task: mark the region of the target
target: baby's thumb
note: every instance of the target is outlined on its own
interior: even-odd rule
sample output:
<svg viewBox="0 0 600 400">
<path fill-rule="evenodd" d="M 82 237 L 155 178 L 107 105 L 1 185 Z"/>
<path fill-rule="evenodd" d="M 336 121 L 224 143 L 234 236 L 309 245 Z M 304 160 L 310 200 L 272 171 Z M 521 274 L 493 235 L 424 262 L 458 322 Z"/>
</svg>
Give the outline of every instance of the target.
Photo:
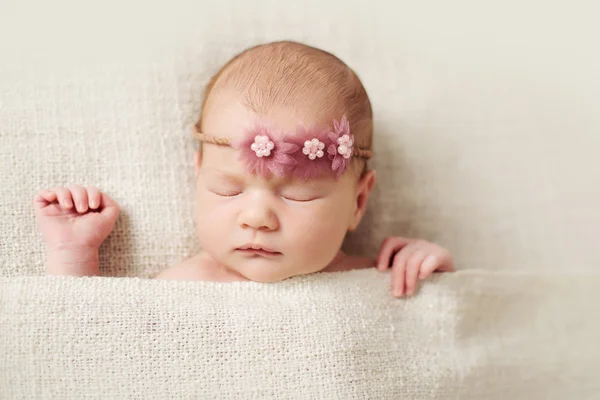
<svg viewBox="0 0 600 400">
<path fill-rule="evenodd" d="M 111 198 L 107 194 L 102 193 L 101 202 L 101 209 L 100 214 L 111 220 L 117 220 L 120 210 L 120 209 L 117 203 Z"/>
</svg>

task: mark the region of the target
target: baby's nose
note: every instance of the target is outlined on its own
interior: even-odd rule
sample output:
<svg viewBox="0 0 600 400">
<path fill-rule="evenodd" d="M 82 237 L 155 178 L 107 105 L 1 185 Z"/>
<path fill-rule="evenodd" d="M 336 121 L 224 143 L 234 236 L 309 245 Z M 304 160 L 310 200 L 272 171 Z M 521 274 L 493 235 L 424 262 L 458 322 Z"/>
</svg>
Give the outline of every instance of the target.
<svg viewBox="0 0 600 400">
<path fill-rule="evenodd" d="M 279 229 L 279 221 L 275 212 L 264 202 L 259 202 L 246 206 L 240 214 L 238 221 L 242 228 L 249 228 L 257 230 L 273 231 Z"/>
</svg>

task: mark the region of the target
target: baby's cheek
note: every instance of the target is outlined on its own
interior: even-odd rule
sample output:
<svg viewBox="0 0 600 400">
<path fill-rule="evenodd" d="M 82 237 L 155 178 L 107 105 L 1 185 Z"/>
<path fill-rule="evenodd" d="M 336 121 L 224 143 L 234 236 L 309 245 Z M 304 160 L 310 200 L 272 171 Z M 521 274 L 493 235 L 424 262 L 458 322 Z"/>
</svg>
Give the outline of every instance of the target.
<svg viewBox="0 0 600 400">
<path fill-rule="evenodd" d="M 214 206 L 209 203 L 211 202 L 199 201 L 196 206 L 196 217 L 195 222 L 197 235 L 201 245 L 205 250 L 209 247 L 212 247 L 216 238 L 220 236 L 220 230 L 223 224 L 219 224 L 219 214 L 214 211 Z"/>
<path fill-rule="evenodd" d="M 296 226 L 298 227 L 294 231 L 294 237 L 292 241 L 296 250 L 301 252 L 301 257 L 311 264 L 324 264 L 323 267 L 330 262 L 340 249 L 346 230 L 344 226 L 343 221 L 337 220 L 330 215 L 323 214 L 310 216 Z"/>
<path fill-rule="evenodd" d="M 207 246 L 206 240 L 210 237 L 207 234 L 209 230 L 210 223 L 207 219 L 207 214 L 200 210 L 196 210 L 196 215 L 195 226 L 197 235 L 201 245 L 203 248 Z"/>
</svg>

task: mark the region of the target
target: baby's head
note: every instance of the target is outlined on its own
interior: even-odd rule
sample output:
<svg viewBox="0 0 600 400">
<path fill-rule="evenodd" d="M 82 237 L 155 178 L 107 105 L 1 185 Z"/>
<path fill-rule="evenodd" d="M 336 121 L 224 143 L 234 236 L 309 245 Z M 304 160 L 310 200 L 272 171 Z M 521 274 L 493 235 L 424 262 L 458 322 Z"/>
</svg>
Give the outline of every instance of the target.
<svg viewBox="0 0 600 400">
<path fill-rule="evenodd" d="M 337 256 L 346 233 L 355 229 L 363 216 L 368 198 L 375 181 L 375 173 L 365 167 L 372 140 L 372 110 L 367 94 L 356 74 L 338 58 L 324 51 L 294 42 L 278 42 L 251 48 L 234 57 L 211 79 L 206 91 L 200 120 L 196 126 L 204 143 L 196 156 L 197 187 L 196 228 L 202 248 L 219 263 L 253 281 L 270 282 L 323 270 Z M 314 147 L 304 141 L 318 138 Z M 267 251 L 253 251 L 247 247 L 261 248 Z M 354 144 L 347 142 L 349 130 Z"/>
</svg>

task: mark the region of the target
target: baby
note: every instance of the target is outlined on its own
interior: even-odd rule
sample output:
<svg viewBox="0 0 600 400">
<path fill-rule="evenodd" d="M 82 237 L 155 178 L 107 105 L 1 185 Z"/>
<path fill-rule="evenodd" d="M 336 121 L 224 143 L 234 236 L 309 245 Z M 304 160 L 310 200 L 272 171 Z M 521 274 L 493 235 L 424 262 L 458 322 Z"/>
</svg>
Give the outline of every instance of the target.
<svg viewBox="0 0 600 400">
<path fill-rule="evenodd" d="M 294 42 L 276 42 L 247 49 L 227 63 L 208 83 L 195 136 L 202 144 L 194 159 L 196 178 L 196 232 L 203 251 L 158 274 L 156 279 L 276 282 L 295 276 L 320 272 L 333 272 L 375 267 L 382 270 L 392 267 L 392 291 L 394 296 L 413 295 L 419 279 L 425 279 L 433 271 L 454 271 L 451 254 L 446 249 L 426 241 L 392 236 L 382 243 L 377 260 L 346 255 L 340 250 L 345 234 L 359 226 L 376 180 L 375 172 L 366 166 L 371 155 L 373 122 L 370 100 L 357 75 L 338 58 L 327 52 Z M 34 198 L 36 220 L 46 245 L 47 274 L 82 276 L 99 274 L 98 249 L 113 229 L 120 207 L 105 193 L 96 188 L 74 185 L 39 191 Z"/>
</svg>

